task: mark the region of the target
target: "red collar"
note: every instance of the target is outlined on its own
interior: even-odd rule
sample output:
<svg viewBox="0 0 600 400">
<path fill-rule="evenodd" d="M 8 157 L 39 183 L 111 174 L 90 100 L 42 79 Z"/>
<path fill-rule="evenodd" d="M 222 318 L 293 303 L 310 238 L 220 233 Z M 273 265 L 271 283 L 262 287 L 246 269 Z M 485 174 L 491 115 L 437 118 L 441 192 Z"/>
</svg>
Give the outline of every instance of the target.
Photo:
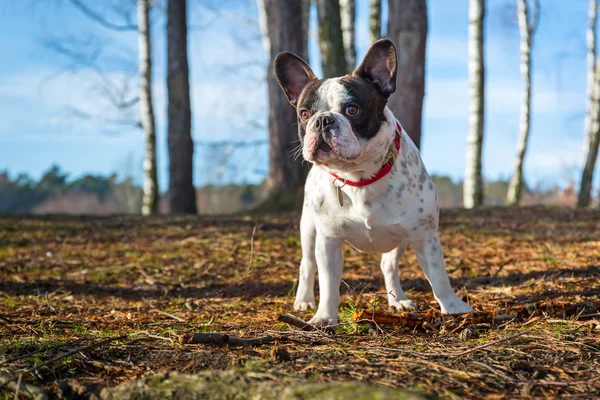
<svg viewBox="0 0 600 400">
<path fill-rule="evenodd" d="M 354 187 L 361 187 L 366 186 L 375 182 L 379 180 L 385 176 L 390 172 L 398 154 L 400 149 L 400 143 L 402 132 L 402 128 L 399 122 L 396 121 L 397 128 L 395 137 L 394 142 L 395 148 L 397 152 L 395 156 L 390 157 L 378 172 L 373 176 L 367 179 L 361 179 L 358 181 L 354 181 L 346 180 L 333 173 L 331 174 L 332 176 L 346 185 Z"/>
</svg>

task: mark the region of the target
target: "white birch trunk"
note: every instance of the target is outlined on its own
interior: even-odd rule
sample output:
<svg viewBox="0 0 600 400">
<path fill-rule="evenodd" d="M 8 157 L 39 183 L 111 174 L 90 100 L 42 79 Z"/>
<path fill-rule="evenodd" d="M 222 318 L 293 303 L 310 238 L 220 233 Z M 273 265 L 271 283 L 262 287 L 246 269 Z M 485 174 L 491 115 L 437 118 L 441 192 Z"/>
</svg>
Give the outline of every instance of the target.
<svg viewBox="0 0 600 400">
<path fill-rule="evenodd" d="M 159 200 L 157 173 L 156 141 L 155 122 L 152 100 L 152 76 L 151 45 L 151 36 L 149 18 L 150 7 L 149 0 L 138 0 L 138 39 L 140 86 L 140 92 L 139 96 L 141 111 L 141 121 L 145 136 L 146 143 L 143 164 L 143 195 L 142 214 L 147 215 L 158 214 L 158 198 Z"/>
<path fill-rule="evenodd" d="M 470 86 L 469 94 L 471 98 L 469 113 L 469 130 L 467 142 L 466 168 L 463 189 L 463 203 L 465 208 L 473 208 L 483 205 L 482 156 L 482 151 L 484 124 L 484 31 L 485 6 L 484 0 L 470 0 L 469 7 L 468 51 L 469 55 L 469 62 L 468 66 Z"/>
<path fill-rule="evenodd" d="M 597 9 L 598 7 L 597 0 L 590 0 L 588 16 L 587 43 L 587 65 L 588 69 L 587 74 L 587 114 L 585 119 L 584 150 L 584 167 L 582 173 L 578 202 L 578 207 L 587 207 L 590 203 L 594 169 L 598 152 L 599 134 L 599 127 L 598 114 L 600 110 L 600 98 L 598 69 L 596 63 L 596 39 Z"/>
<path fill-rule="evenodd" d="M 533 21 L 530 21 L 529 12 L 529 7 L 526 0 L 517 0 L 518 21 L 521 39 L 520 44 L 521 59 L 520 66 L 524 87 L 521 107 L 520 112 L 520 131 L 517 143 L 517 149 L 513 174 L 509 183 L 506 202 L 510 205 L 515 205 L 519 203 L 522 191 L 523 171 L 523 164 L 527 146 L 528 138 L 530 131 L 531 86 L 531 53 L 533 42 L 533 36 L 537 27 L 537 23 L 539 16 L 539 5 L 538 0 L 534 1 L 534 12 Z"/>
<path fill-rule="evenodd" d="M 340 11 L 342 34 L 345 51 L 346 63 L 350 71 L 356 67 L 355 31 L 355 0 L 340 0 Z"/>
</svg>

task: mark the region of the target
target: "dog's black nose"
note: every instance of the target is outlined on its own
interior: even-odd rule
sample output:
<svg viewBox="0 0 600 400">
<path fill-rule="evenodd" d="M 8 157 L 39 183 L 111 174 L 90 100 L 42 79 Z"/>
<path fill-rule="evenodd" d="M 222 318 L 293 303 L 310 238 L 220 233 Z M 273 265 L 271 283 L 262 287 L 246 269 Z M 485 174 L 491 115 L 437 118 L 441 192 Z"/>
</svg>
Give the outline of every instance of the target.
<svg viewBox="0 0 600 400">
<path fill-rule="evenodd" d="M 316 119 L 315 124 L 315 125 L 317 129 L 321 129 L 326 127 L 334 123 L 334 120 L 332 116 L 328 115 L 321 115 Z"/>
</svg>

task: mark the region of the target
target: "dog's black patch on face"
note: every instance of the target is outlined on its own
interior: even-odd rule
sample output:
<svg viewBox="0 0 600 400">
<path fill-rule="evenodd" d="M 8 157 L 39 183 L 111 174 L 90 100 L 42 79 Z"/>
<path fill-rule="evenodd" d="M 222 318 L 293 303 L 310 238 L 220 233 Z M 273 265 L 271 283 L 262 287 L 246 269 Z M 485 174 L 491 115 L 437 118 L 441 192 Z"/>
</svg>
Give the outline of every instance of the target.
<svg viewBox="0 0 600 400">
<path fill-rule="evenodd" d="M 382 125 L 386 120 L 384 112 L 387 101 L 387 99 L 377 91 L 373 84 L 366 80 L 355 76 L 345 76 L 340 79 L 340 83 L 345 87 L 348 93 L 347 104 L 343 104 L 341 113 L 344 113 L 346 106 L 351 105 L 358 106 L 360 112 L 355 116 L 349 116 L 344 114 L 351 124 L 353 129 L 357 136 L 366 139 L 372 139 L 380 130 Z"/>
</svg>

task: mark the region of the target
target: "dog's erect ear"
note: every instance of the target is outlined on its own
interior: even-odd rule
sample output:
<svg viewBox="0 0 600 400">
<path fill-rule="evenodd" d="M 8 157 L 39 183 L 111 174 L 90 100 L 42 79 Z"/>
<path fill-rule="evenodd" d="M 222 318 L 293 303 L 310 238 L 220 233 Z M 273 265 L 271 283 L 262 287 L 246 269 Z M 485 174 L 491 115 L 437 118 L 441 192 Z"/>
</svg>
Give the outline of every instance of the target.
<svg viewBox="0 0 600 400">
<path fill-rule="evenodd" d="M 305 85 L 312 80 L 316 79 L 316 77 L 306 62 L 299 57 L 289 52 L 281 52 L 276 57 L 274 61 L 274 69 L 277 80 L 279 84 L 285 93 L 290 103 L 295 107 L 298 99 Z"/>
<path fill-rule="evenodd" d="M 396 49 L 393 43 L 387 39 L 380 39 L 371 46 L 360 65 L 353 73 L 355 76 L 359 76 L 373 83 L 376 88 L 386 97 L 389 97 L 396 89 L 397 57 Z"/>
</svg>

